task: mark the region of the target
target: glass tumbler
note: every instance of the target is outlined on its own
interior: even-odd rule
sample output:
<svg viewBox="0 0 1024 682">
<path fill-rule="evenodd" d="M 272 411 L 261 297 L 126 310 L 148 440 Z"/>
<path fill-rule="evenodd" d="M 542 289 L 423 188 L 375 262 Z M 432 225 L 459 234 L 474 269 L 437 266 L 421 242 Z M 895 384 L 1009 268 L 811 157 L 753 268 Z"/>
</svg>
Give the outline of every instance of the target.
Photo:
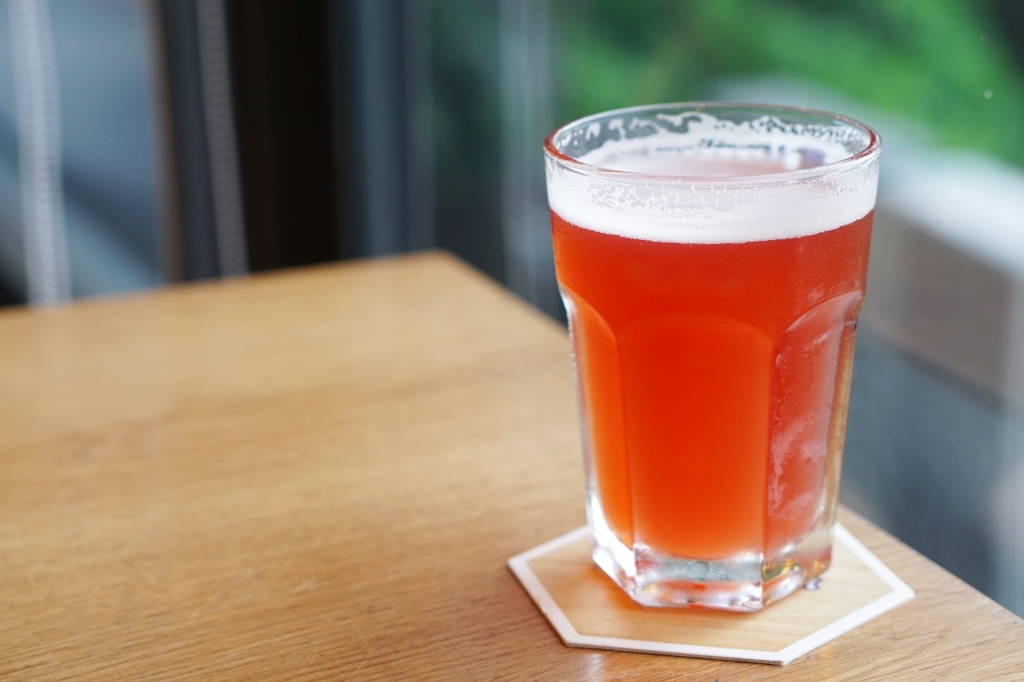
<svg viewBox="0 0 1024 682">
<path fill-rule="evenodd" d="M 881 142 L 874 130 L 847 118 L 819 111 L 765 105 L 687 103 L 637 107 L 595 115 L 556 129 L 543 144 L 557 277 L 570 324 L 586 466 L 588 517 L 593 534 L 593 560 L 637 602 L 654 606 L 696 606 L 751 612 L 785 596 L 829 568 L 838 495 L 857 317 L 864 297 Z"/>
</svg>

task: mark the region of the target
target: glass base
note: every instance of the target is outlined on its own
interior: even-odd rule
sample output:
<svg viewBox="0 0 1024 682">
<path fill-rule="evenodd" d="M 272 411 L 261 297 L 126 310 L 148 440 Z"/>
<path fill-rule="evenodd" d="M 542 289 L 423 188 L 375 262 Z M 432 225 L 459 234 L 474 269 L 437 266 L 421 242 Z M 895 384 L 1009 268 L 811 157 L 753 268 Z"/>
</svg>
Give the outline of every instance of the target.
<svg viewBox="0 0 1024 682">
<path fill-rule="evenodd" d="M 788 595 L 818 577 L 828 568 L 831 558 L 831 528 L 822 526 L 814 529 L 801 541 L 768 558 L 752 552 L 723 560 L 710 561 L 689 559 L 662 554 L 643 544 L 638 544 L 632 549 L 620 541 L 604 520 L 598 503 L 590 505 L 593 542 L 592 558 L 599 567 L 636 602 L 646 606 L 707 608 L 743 612 L 756 611 Z"/>
</svg>

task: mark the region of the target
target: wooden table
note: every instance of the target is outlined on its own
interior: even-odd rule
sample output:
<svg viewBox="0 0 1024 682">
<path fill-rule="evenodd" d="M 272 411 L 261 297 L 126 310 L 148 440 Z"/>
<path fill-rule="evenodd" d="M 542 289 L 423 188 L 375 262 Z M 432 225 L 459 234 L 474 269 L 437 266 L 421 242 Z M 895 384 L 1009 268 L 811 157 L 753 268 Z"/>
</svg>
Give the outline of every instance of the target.
<svg viewBox="0 0 1024 682">
<path fill-rule="evenodd" d="M 522 680 L 639 679 L 750 680 L 965 680 L 1024 679 L 1024 624 L 1010 613 L 849 512 L 841 520 L 916 590 L 918 598 L 784 668 L 565 648 L 504 565 L 508 557 L 584 523 L 582 470 L 566 333 L 451 257 L 427 255 L 192 286 L 44 312 L 0 312 L 0 672 L 1 679 Z"/>
</svg>

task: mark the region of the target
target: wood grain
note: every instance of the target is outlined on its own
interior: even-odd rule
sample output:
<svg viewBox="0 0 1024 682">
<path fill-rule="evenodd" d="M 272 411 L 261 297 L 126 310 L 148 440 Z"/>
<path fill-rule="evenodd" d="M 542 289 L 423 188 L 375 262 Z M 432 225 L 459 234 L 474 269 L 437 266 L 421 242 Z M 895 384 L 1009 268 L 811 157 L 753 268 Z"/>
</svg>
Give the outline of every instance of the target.
<svg viewBox="0 0 1024 682">
<path fill-rule="evenodd" d="M 522 680 L 679 679 L 710 680 L 1021 679 L 1024 668 L 1024 625 L 1015 616 L 848 512 L 841 519 L 862 541 L 916 590 L 918 598 L 785 668 L 565 648 L 504 565 L 507 558 L 584 522 L 582 469 L 565 332 L 450 257 L 434 254 L 177 288 L 144 296 L 81 303 L 51 312 L 0 312 L 0 679 Z"/>
</svg>

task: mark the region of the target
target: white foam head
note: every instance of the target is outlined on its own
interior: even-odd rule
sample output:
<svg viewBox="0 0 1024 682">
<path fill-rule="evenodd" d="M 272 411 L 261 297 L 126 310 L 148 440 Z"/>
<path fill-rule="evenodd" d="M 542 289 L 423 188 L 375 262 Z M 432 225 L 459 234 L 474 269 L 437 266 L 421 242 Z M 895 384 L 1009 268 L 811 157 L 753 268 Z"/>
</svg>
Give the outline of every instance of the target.
<svg viewBox="0 0 1024 682">
<path fill-rule="evenodd" d="M 875 139 L 868 130 L 831 117 L 822 123 L 785 122 L 773 114 L 737 122 L 702 112 L 654 113 L 648 107 L 569 124 L 552 135 L 551 144 L 574 161 L 546 154 L 548 199 L 551 209 L 563 219 L 587 229 L 643 240 L 688 243 L 738 243 L 804 236 L 840 227 L 863 217 L 874 207 L 878 172 L 878 148 L 860 155 Z M 646 114 L 630 118 L 635 110 Z"/>
</svg>

